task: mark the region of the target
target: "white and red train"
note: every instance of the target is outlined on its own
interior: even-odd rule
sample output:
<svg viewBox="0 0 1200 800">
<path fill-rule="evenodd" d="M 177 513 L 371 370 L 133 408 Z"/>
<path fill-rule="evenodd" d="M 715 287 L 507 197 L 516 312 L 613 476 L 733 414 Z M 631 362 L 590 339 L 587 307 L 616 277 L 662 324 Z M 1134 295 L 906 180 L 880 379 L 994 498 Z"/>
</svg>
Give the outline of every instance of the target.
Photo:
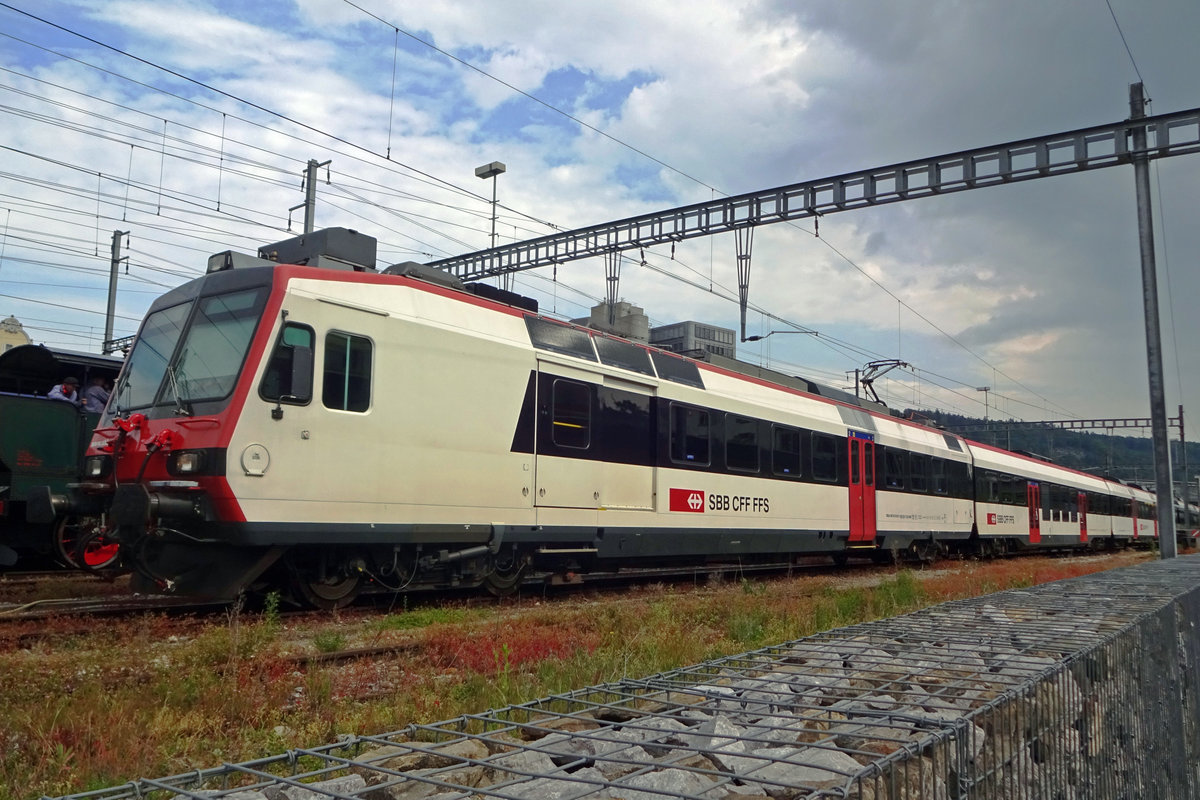
<svg viewBox="0 0 1200 800">
<path fill-rule="evenodd" d="M 586 572 L 677 564 L 778 562 L 813 553 L 874 555 L 1109 545 L 1156 537 L 1154 497 L 1140 489 L 984 445 L 897 417 L 884 408 L 814 384 L 724 358 L 701 362 L 542 316 L 524 299 L 410 264 L 374 270 L 374 240 L 342 228 L 275 244 L 255 258 L 228 253 L 213 257 L 208 274 L 162 296 L 150 308 L 87 454 L 84 480 L 68 495 L 43 492 L 34 514 L 98 514 L 146 588 L 229 598 L 249 586 L 288 582 L 307 601 L 327 606 L 345 602 L 367 583 L 383 588 L 484 585 L 501 593 L 532 573 Z"/>
</svg>

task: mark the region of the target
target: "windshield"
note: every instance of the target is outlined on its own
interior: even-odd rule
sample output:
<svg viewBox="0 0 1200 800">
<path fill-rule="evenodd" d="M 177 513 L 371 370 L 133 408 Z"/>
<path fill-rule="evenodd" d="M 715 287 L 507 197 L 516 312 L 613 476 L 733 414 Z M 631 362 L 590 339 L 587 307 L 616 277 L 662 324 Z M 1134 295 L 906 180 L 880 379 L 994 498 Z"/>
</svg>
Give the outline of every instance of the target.
<svg viewBox="0 0 1200 800">
<path fill-rule="evenodd" d="M 245 357 L 267 293 L 264 287 L 210 297 L 157 311 L 149 316 L 131 353 L 125 371 L 116 391 L 113 413 L 120 414 L 159 403 L 174 403 L 181 413 L 191 413 L 188 405 L 195 401 L 221 399 L 231 392 Z"/>
<path fill-rule="evenodd" d="M 178 389 L 178 398 L 169 398 L 185 404 L 198 400 L 223 398 L 232 391 L 260 315 L 265 289 L 253 289 L 226 295 L 202 298 L 173 365 L 175 383 Z"/>
<path fill-rule="evenodd" d="M 174 351 L 192 304 L 189 302 L 158 311 L 148 316 L 131 352 L 114 394 L 116 398 L 110 406 L 112 412 L 118 416 L 132 409 L 147 407 L 152 404 L 161 384 L 169 358 Z"/>
</svg>

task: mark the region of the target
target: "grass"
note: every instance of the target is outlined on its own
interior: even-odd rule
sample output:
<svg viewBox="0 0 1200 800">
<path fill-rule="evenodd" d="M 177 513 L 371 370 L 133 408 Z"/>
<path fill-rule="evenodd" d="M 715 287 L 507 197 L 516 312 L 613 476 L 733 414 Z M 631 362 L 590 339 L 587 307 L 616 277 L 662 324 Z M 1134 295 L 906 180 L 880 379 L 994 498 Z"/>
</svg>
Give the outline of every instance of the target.
<svg viewBox="0 0 1200 800">
<path fill-rule="evenodd" d="M 798 578 L 693 587 L 674 585 L 635 588 L 625 596 L 597 601 L 574 593 L 553 600 L 519 599 L 481 609 L 450 606 L 389 613 L 347 612 L 296 619 L 283 617 L 269 598 L 260 614 L 232 607 L 225 616 L 189 622 L 152 615 L 97 624 L 94 631 L 79 634 L 77 621 L 36 625 L 0 622 L 0 800 L 84 792 L 137 778 L 170 775 L 227 761 L 241 761 L 335 740 L 339 734 L 383 732 L 531 700 L 580 687 L 659 672 L 949 600 L 1068 577 L 1147 558 L 1125 554 L 1110 560 L 1033 558 L 953 565 L 953 570 L 899 571 L 875 585 L 859 585 L 851 578 Z M 415 654 L 323 666 L 298 666 L 294 655 L 394 642 L 417 643 Z"/>
</svg>

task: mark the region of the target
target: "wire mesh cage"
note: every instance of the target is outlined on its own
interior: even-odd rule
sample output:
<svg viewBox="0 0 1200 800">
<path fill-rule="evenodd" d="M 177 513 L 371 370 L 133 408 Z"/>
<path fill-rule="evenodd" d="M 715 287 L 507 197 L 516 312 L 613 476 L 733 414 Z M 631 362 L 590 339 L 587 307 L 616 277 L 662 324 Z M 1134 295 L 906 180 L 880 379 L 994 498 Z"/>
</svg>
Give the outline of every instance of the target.
<svg viewBox="0 0 1200 800">
<path fill-rule="evenodd" d="M 837 797 L 858 800 L 957 800 L 961 798 L 1186 798 L 1200 795 L 1200 680 L 1196 668 L 1200 654 L 1200 556 L 1147 564 L 943 605 L 640 679 L 600 685 L 523 704 L 374 736 L 348 737 L 339 743 L 72 796 L 102 800 L 148 797 L 247 800 L 415 800 L 456 798 L 658 800 L 665 797 L 728 800 Z"/>
</svg>

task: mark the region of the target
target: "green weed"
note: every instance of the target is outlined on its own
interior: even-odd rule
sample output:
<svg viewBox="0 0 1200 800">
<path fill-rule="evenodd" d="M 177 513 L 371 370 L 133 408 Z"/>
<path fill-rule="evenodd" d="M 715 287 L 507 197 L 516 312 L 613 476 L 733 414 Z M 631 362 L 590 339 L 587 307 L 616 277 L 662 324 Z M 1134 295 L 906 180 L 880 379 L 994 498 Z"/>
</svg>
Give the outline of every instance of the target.
<svg viewBox="0 0 1200 800">
<path fill-rule="evenodd" d="M 312 638 L 313 645 L 320 653 L 330 653 L 339 651 L 344 649 L 346 644 L 346 636 L 339 631 L 323 630 L 314 634 Z"/>
<path fill-rule="evenodd" d="M 389 614 L 377 621 L 375 625 L 379 631 L 392 630 L 401 630 L 425 628 L 437 624 L 454 624 L 465 621 L 468 617 L 468 612 L 462 609 L 452 608 L 424 608 L 399 614 Z"/>
</svg>

